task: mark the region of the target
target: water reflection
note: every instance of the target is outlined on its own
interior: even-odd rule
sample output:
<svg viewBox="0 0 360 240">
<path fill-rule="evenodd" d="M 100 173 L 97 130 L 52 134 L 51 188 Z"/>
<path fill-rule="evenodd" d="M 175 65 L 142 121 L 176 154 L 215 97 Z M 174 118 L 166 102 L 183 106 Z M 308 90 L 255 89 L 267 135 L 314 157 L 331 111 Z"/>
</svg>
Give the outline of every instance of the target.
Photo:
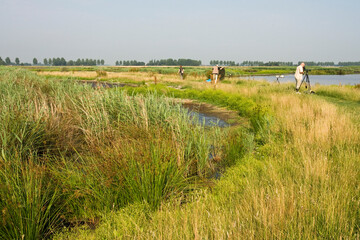
<svg viewBox="0 0 360 240">
<path fill-rule="evenodd" d="M 194 116 L 197 120 L 198 118 L 198 123 L 204 126 L 208 126 L 212 127 L 213 126 L 224 127 L 228 127 L 231 125 L 229 124 L 223 120 L 220 119 L 214 116 L 211 116 L 204 113 L 192 111 L 189 110 L 189 115 L 193 120 Z"/>
</svg>

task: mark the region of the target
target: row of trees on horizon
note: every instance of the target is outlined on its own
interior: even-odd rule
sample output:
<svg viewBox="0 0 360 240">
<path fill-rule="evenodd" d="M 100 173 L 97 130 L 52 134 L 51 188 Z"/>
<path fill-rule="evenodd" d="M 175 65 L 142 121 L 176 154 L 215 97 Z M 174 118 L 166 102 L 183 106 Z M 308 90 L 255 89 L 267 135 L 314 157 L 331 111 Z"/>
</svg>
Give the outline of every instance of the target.
<svg viewBox="0 0 360 240">
<path fill-rule="evenodd" d="M 32 65 L 28 63 L 21 63 L 19 58 L 17 58 L 19 57 L 15 58 L 15 62 L 12 62 L 10 58 L 8 57 L 4 58 L 6 59 L 4 61 L 0 56 L 0 65 Z"/>
<path fill-rule="evenodd" d="M 44 58 L 42 63 L 37 60 L 37 58 L 33 58 L 33 60 L 32 64 L 28 63 L 21 63 L 19 58 L 15 58 L 15 62 L 12 62 L 10 58 L 6 57 L 4 61 L 0 56 L 0 65 L 15 65 L 30 66 L 32 65 L 37 66 L 41 65 L 50 66 L 89 66 L 104 65 L 105 61 L 102 59 L 82 59 L 72 60 L 66 61 L 65 58 Z"/>
<path fill-rule="evenodd" d="M 100 66 L 105 64 L 105 61 L 102 59 L 84 59 L 70 60 L 66 61 L 65 58 L 44 58 L 42 63 L 37 60 L 37 58 L 33 58 L 33 63 L 21 63 L 19 58 L 17 57 L 13 63 L 9 57 L 7 57 L 3 60 L 0 56 L 0 65 L 13 65 L 32 66 L 30 65 L 39 66 L 43 65 L 48 66 Z M 211 60 L 209 65 L 236 66 L 298 66 L 301 62 L 305 62 L 307 66 L 360 66 L 360 61 L 355 62 L 353 61 L 343 62 L 339 62 L 336 64 L 332 62 L 299 61 L 297 64 L 292 62 L 271 61 L 267 62 L 259 61 L 244 61 L 241 63 L 235 63 L 235 61 L 219 60 Z M 183 59 L 177 59 L 179 60 L 168 58 L 170 59 L 151 60 L 147 63 L 141 61 L 131 60 L 124 60 L 116 61 L 115 64 L 117 66 L 177 66 L 181 65 L 186 66 L 201 66 L 201 60 Z"/>
<path fill-rule="evenodd" d="M 91 66 L 104 65 L 105 63 L 106 62 L 102 59 L 91 59 L 85 58 L 87 59 L 82 59 L 78 58 L 77 60 L 71 60 L 67 61 L 63 58 L 52 58 L 46 59 L 46 57 L 43 61 L 44 66 L 45 65 L 60 66 Z M 36 65 L 38 64 L 33 64 Z"/>
<path fill-rule="evenodd" d="M 217 65 L 232 66 L 240 66 L 240 64 L 239 63 L 235 63 L 235 61 L 231 61 L 217 60 L 211 60 L 210 63 L 210 65 Z"/>
<path fill-rule="evenodd" d="M 141 61 L 139 62 L 135 60 L 125 60 L 123 61 L 116 61 L 115 64 L 117 66 L 144 66 L 146 65 L 145 62 L 141 62 Z"/>
<path fill-rule="evenodd" d="M 201 65 L 201 61 L 199 60 L 185 59 L 174 59 L 168 58 L 170 59 L 152 60 L 151 60 L 147 63 L 139 61 L 141 62 L 139 62 L 135 60 L 129 60 L 131 61 L 124 60 L 116 61 L 115 64 L 117 66 L 164 66 L 176 66 L 180 65 L 189 66 L 199 66 Z"/>
<path fill-rule="evenodd" d="M 297 63 L 290 62 L 272 61 L 267 62 L 259 61 L 244 61 L 241 63 L 236 63 L 233 61 L 214 60 L 210 60 L 210 65 L 214 65 L 235 66 L 296 66 L 300 64 L 301 62 L 305 62 L 307 66 L 359 66 L 360 62 L 338 62 L 340 63 L 336 64 L 333 62 L 324 62 L 304 61 L 300 61 Z"/>
<path fill-rule="evenodd" d="M 202 62 L 200 61 L 202 60 L 184 59 L 177 59 L 179 60 L 169 58 L 169 59 L 154 60 L 150 60 L 147 64 L 149 66 L 176 66 L 180 65 L 187 66 L 200 66 Z"/>
</svg>

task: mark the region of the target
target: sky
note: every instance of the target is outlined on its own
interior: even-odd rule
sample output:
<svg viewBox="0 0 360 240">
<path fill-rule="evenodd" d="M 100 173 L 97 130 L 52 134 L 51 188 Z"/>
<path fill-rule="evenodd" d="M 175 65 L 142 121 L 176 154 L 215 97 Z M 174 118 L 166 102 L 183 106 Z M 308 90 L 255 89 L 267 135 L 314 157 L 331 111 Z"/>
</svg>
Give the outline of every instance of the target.
<svg viewBox="0 0 360 240">
<path fill-rule="evenodd" d="M 202 60 L 203 64 L 208 64 L 210 60 L 229 60 L 241 63 L 245 60 L 256 61 L 335 61 L 360 61 L 360 0 L 304 0 L 300 1 L 284 0 L 224 0 L 220 1 L 208 0 L 135 0 L 128 1 L 111 0 L 0 0 L 0 58 L 10 57 L 12 61 L 18 56 L 21 62 L 31 62 L 35 56 L 41 63 L 44 58 L 63 57 L 67 60 L 81 58 L 104 59 L 106 64 L 114 64 L 116 60 L 135 60 L 147 62 L 152 59 L 187 58 Z"/>
</svg>

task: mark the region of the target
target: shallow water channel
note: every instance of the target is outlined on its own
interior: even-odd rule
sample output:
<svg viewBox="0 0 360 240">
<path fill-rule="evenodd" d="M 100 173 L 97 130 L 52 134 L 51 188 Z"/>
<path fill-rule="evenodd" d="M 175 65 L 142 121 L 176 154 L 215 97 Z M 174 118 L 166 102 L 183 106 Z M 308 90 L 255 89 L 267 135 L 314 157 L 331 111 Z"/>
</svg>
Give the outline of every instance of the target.
<svg viewBox="0 0 360 240">
<path fill-rule="evenodd" d="M 213 127 L 211 126 L 225 127 L 229 127 L 230 125 L 230 124 L 221 119 L 217 118 L 218 117 L 208 115 L 204 113 L 192 111 L 193 110 L 188 110 L 188 113 L 191 118 L 197 118 L 200 125 L 208 126 Z"/>
<path fill-rule="evenodd" d="M 204 126 L 208 126 L 210 127 L 217 126 L 222 128 L 232 126 L 224 120 L 218 117 L 219 113 L 209 113 L 209 111 L 208 107 L 204 109 L 204 105 L 191 103 L 185 103 L 184 102 L 183 107 L 188 110 L 188 115 L 189 115 L 191 119 L 197 119 L 197 123 Z M 89 85 L 93 88 L 95 89 L 100 88 L 111 88 L 118 87 L 131 86 L 135 86 L 137 85 L 122 83 L 110 83 L 106 82 L 90 81 L 80 81 L 80 83 L 85 85 L 85 84 Z"/>
<path fill-rule="evenodd" d="M 111 83 L 107 82 L 89 81 L 79 81 L 79 83 L 84 85 L 88 85 L 95 89 L 98 88 L 111 88 L 118 87 L 131 86 L 133 87 L 138 85 L 123 83 Z"/>
</svg>

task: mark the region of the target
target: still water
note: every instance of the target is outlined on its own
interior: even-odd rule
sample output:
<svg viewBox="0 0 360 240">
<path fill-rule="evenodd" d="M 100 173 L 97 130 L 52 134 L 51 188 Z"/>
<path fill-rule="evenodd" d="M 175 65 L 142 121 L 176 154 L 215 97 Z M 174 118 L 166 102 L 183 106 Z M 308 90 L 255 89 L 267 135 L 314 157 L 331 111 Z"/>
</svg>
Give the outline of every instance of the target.
<svg viewBox="0 0 360 240">
<path fill-rule="evenodd" d="M 309 76 L 311 84 L 315 84 L 318 83 L 322 85 L 353 85 L 360 84 L 360 74 L 344 75 L 313 75 L 309 74 Z M 273 76 L 257 76 L 245 77 L 241 77 L 241 79 L 256 80 L 266 80 L 272 82 L 276 81 L 276 77 L 275 75 Z M 294 75 L 284 75 L 284 78 L 279 78 L 279 81 L 284 83 L 285 82 L 295 82 Z"/>
<path fill-rule="evenodd" d="M 228 127 L 231 125 L 229 124 L 223 120 L 220 119 L 214 116 L 213 116 L 203 113 L 192 111 L 188 111 L 190 118 L 194 118 L 194 117 L 198 120 L 198 124 L 205 126 L 211 126 L 209 127 L 217 126 L 222 128 L 224 127 Z"/>
</svg>

